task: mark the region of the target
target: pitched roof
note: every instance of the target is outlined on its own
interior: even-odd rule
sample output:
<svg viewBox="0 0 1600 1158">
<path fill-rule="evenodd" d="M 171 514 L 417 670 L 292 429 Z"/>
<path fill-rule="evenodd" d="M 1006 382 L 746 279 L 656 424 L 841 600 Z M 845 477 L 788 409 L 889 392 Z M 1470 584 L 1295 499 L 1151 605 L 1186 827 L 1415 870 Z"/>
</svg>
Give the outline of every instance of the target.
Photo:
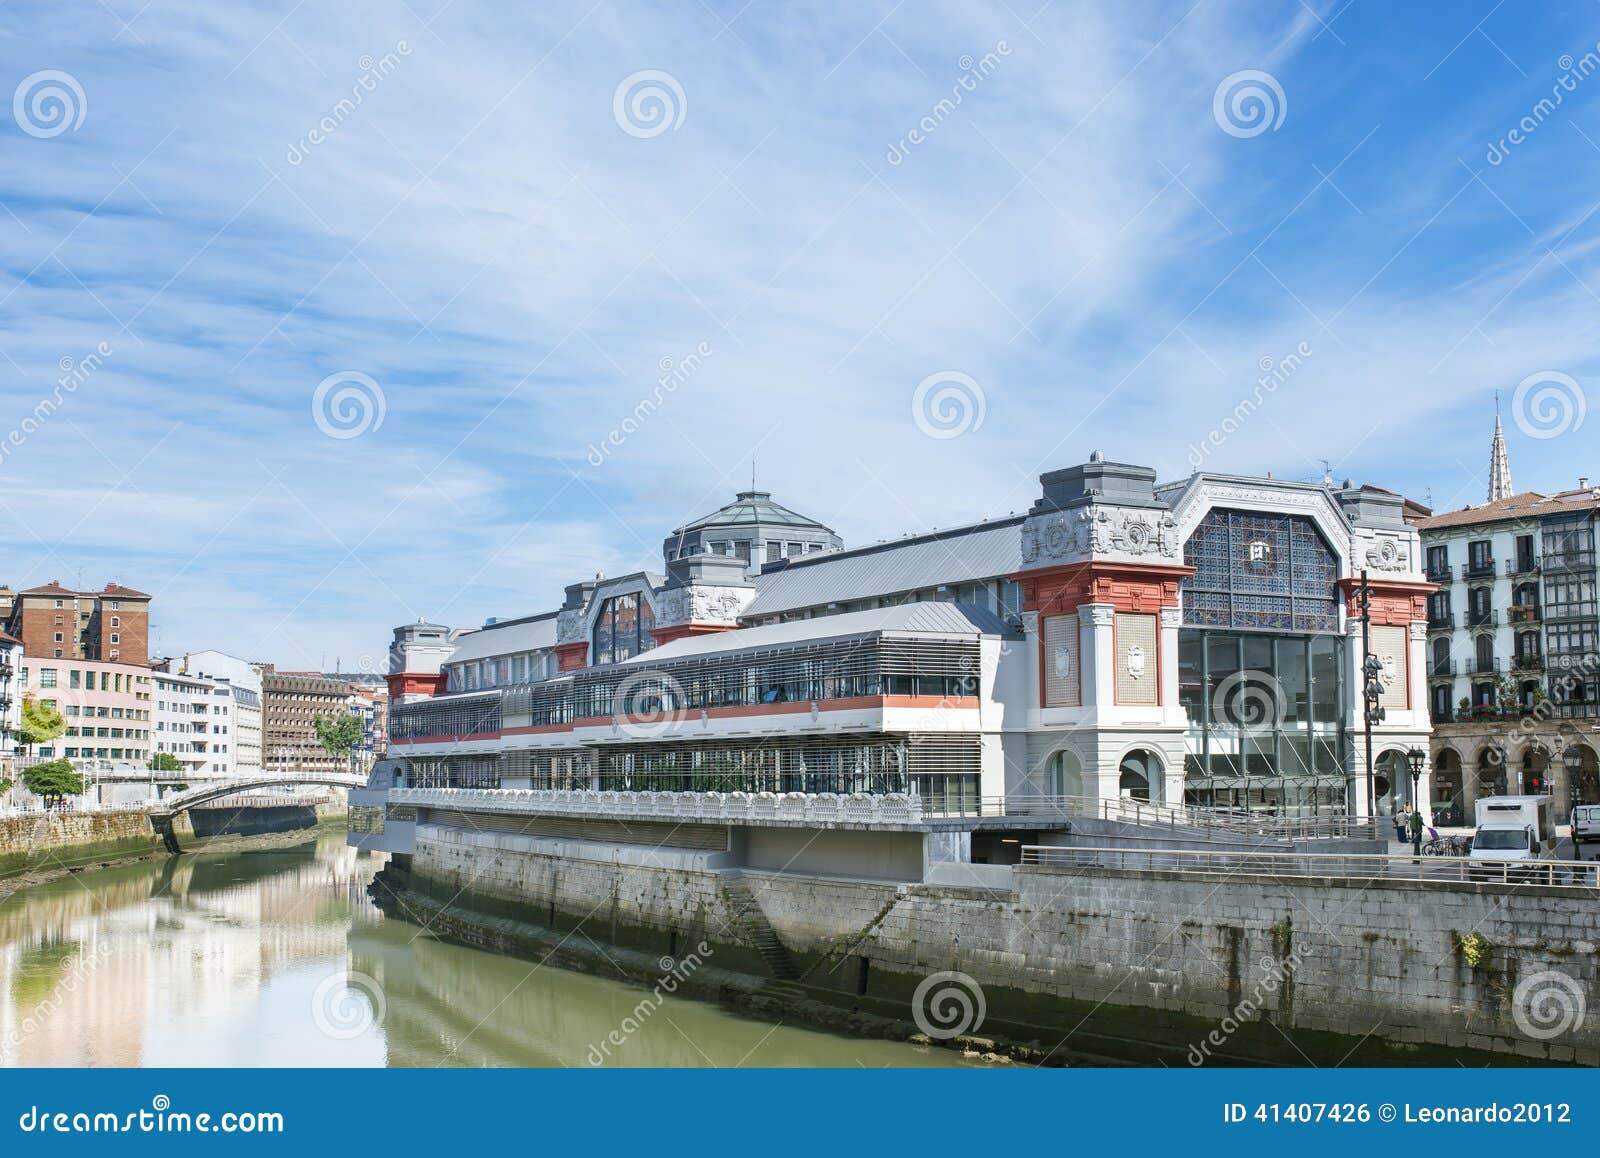
<svg viewBox="0 0 1600 1158">
<path fill-rule="evenodd" d="M 820 523 L 772 501 L 770 492 L 752 490 L 738 493 L 735 501 L 701 518 L 674 529 L 672 534 L 679 535 L 695 530 L 718 526 L 751 525 L 776 525 L 811 528 L 831 533 L 831 529 Z"/>
<path fill-rule="evenodd" d="M 113 583 L 107 584 L 103 591 L 77 591 L 65 587 L 57 580 L 52 580 L 50 583 L 24 590 L 18 593 L 23 595 L 40 594 L 61 596 L 82 595 L 92 596 L 99 595 L 113 595 L 132 598 L 151 598 L 150 594 Z"/>
<path fill-rule="evenodd" d="M 1022 568 L 1020 527 L 1024 517 L 1019 515 L 846 551 L 833 552 L 791 561 L 784 567 L 752 577 L 758 593 L 742 614 L 749 619 L 802 608 L 896 594 L 942 584 L 953 584 L 1010 575 Z"/>
<path fill-rule="evenodd" d="M 475 660 L 489 657 L 552 648 L 556 643 L 557 612 L 548 612 L 539 615 L 499 622 L 461 635 L 456 639 L 457 647 L 446 662 L 451 663 Z"/>
<path fill-rule="evenodd" d="M 1535 492 L 1523 492 L 1496 501 L 1441 514 L 1417 521 L 1416 526 L 1420 532 L 1523 519 L 1537 519 L 1553 515 L 1585 510 L 1600 510 L 1600 488 L 1582 488 L 1545 495 Z"/>
<path fill-rule="evenodd" d="M 926 634 L 944 636 L 1015 635 L 1005 622 L 985 608 L 970 604 L 937 602 L 918 602 L 868 610 L 738 629 L 680 639 L 630 657 L 624 664 L 650 663 L 699 655 L 768 648 L 779 645 L 880 634 Z"/>
</svg>

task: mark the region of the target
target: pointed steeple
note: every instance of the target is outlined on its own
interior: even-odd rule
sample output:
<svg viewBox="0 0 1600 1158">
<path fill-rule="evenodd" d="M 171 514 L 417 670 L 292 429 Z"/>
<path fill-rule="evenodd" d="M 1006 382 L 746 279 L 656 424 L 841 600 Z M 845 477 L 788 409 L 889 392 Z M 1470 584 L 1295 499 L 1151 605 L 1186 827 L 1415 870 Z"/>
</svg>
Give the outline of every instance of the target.
<svg viewBox="0 0 1600 1158">
<path fill-rule="evenodd" d="M 1498 391 L 1495 391 L 1495 426 L 1491 449 L 1491 471 L 1488 492 L 1488 501 L 1493 502 L 1509 497 L 1514 493 L 1499 409 Z"/>
</svg>

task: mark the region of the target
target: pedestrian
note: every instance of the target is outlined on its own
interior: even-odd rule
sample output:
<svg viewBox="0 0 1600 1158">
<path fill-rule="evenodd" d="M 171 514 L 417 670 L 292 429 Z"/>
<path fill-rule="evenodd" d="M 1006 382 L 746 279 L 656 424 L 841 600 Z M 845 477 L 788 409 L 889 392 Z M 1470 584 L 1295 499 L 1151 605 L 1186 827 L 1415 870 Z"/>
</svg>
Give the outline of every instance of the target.
<svg viewBox="0 0 1600 1158">
<path fill-rule="evenodd" d="M 1406 832 L 1405 828 L 1406 824 L 1405 814 L 1403 810 L 1396 810 L 1392 816 L 1392 820 L 1396 835 L 1396 840 L 1401 843 L 1404 843 L 1406 839 Z"/>
<path fill-rule="evenodd" d="M 1419 808 L 1414 808 L 1410 817 L 1409 826 L 1414 855 L 1421 856 L 1422 837 L 1424 825 L 1422 815 Z"/>
</svg>

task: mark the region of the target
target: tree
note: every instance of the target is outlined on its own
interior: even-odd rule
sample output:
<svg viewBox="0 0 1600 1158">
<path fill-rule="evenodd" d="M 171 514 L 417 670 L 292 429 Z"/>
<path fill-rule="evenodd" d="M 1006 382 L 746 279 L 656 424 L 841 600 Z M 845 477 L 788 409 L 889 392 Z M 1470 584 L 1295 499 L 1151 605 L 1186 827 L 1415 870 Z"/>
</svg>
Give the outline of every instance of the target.
<svg viewBox="0 0 1600 1158">
<path fill-rule="evenodd" d="M 84 792 L 83 778 L 68 759 L 57 759 L 35 765 L 23 771 L 23 780 L 28 791 L 43 799 L 47 806 L 63 797 L 79 795 Z"/>
<path fill-rule="evenodd" d="M 149 762 L 149 768 L 156 772 L 176 772 L 182 770 L 182 765 L 174 754 L 166 752 L 157 752 Z"/>
<path fill-rule="evenodd" d="M 17 740 L 30 750 L 37 745 L 47 744 L 66 733 L 67 725 L 64 716 L 51 704 L 39 701 L 31 697 L 23 697 L 21 717 L 16 733 Z"/>
<path fill-rule="evenodd" d="M 339 715 L 318 713 L 312 721 L 320 744 L 329 754 L 344 761 L 353 768 L 353 750 L 365 739 L 365 727 L 360 717 L 350 713 Z"/>
</svg>

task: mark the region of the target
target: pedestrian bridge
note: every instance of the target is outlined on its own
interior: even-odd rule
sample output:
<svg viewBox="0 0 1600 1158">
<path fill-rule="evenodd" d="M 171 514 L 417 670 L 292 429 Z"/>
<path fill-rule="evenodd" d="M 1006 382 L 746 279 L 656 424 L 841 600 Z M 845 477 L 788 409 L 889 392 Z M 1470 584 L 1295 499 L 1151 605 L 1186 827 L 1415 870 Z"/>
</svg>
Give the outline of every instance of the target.
<svg viewBox="0 0 1600 1158">
<path fill-rule="evenodd" d="M 292 785 L 311 785 L 349 789 L 365 787 L 366 777 L 358 774 L 315 771 L 285 771 L 210 782 L 151 803 L 149 814 L 152 826 L 170 853 L 182 852 L 172 826 L 174 817 L 195 807 L 212 801 L 260 789 Z"/>
</svg>

